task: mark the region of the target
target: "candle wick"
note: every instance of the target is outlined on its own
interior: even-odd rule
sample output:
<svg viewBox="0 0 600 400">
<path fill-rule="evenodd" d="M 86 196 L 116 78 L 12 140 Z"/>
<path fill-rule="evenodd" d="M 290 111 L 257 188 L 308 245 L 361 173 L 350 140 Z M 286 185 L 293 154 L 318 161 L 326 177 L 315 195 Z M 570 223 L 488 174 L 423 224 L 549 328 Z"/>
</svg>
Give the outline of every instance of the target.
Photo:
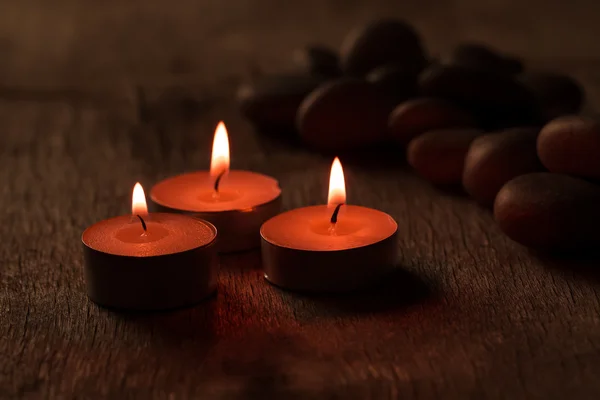
<svg viewBox="0 0 600 400">
<path fill-rule="evenodd" d="M 148 231 L 147 230 L 147 226 L 143 218 L 138 214 L 139 215 L 136 215 L 139 219 L 141 222 L 144 232 Z"/>
<path fill-rule="evenodd" d="M 331 217 L 330 221 L 332 224 L 336 224 L 337 222 L 339 212 L 342 205 L 344 205 L 344 203 L 341 203 L 337 205 Z"/>
<path fill-rule="evenodd" d="M 214 190 L 217 194 L 219 191 L 219 186 L 220 182 L 226 171 L 226 169 L 224 169 L 217 177 L 214 184 Z"/>
</svg>

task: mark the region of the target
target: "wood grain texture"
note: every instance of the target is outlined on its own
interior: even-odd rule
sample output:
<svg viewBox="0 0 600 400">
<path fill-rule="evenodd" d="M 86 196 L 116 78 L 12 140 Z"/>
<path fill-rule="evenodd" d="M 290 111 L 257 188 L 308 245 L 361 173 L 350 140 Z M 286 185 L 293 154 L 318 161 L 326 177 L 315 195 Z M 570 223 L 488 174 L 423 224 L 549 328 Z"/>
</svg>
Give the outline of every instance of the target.
<svg viewBox="0 0 600 400">
<path fill-rule="evenodd" d="M 234 4 L 225 4 L 219 0 L 179 0 L 176 8 L 170 0 L 104 1 L 101 6 L 92 0 L 22 0 L 18 1 L 0 0 L 0 84 L 25 85 L 85 84 L 112 81 L 116 78 L 152 83 L 166 79 L 166 75 L 206 80 L 235 79 L 256 67 L 269 71 L 292 67 L 291 54 L 294 49 L 309 43 L 323 43 L 338 48 L 349 29 L 379 16 L 392 16 L 407 19 L 419 29 L 433 57 L 444 56 L 450 47 L 465 39 L 487 42 L 502 50 L 526 55 L 547 65 L 547 61 L 556 59 L 594 62 L 598 66 L 600 45 L 596 39 L 598 32 L 597 16 L 600 11 L 600 4 L 594 0 L 573 0 L 567 5 L 561 0 L 499 0 L 482 2 L 473 0 L 430 0 L 410 1 L 382 0 L 309 0 L 284 2 L 277 0 L 236 0 Z"/>
<path fill-rule="evenodd" d="M 597 399 L 600 395 L 600 281 L 597 259 L 552 259 L 535 255 L 507 239 L 495 225 L 490 214 L 466 198 L 435 189 L 409 172 L 399 161 L 404 155 L 391 150 L 383 157 L 364 155 L 371 161 L 343 159 L 351 203 L 375 207 L 391 214 L 399 223 L 399 271 L 377 290 L 350 296 L 299 296 L 268 285 L 262 277 L 259 252 L 223 256 L 218 295 L 197 307 L 160 314 L 125 314 L 99 308 L 86 298 L 82 269 L 81 231 L 95 221 L 127 212 L 131 188 L 138 179 L 147 187 L 171 174 L 208 167 L 213 128 L 221 118 L 229 125 L 234 168 L 260 171 L 279 178 L 286 209 L 324 202 L 330 158 L 289 147 L 254 134 L 228 99 L 245 72 L 240 60 L 269 64 L 270 69 L 283 69 L 284 49 L 321 35 L 334 44 L 350 23 L 393 9 L 395 2 L 380 0 L 371 9 L 352 1 L 338 24 L 292 8 L 283 12 L 271 1 L 241 2 L 240 9 L 226 18 L 216 2 L 205 2 L 201 11 L 217 17 L 210 30 L 222 40 L 195 54 L 195 13 L 185 20 L 183 11 L 155 1 L 133 6 L 111 1 L 97 16 L 67 0 L 43 7 L 37 1 L 3 2 L 11 19 L 0 27 L 0 74 L 0 379 L 0 398 L 266 398 L 541 399 Z M 556 68 L 572 71 L 586 86 L 592 106 L 600 101 L 600 80 L 596 61 L 555 58 Z M 448 31 L 439 24 L 452 5 L 430 16 L 428 7 L 405 6 L 406 10 L 427 33 Z M 183 31 L 173 35 L 127 36 L 133 16 L 140 14 L 145 31 L 160 31 L 155 21 L 182 21 Z M 275 27 L 287 33 L 277 40 L 263 19 L 247 17 L 254 4 L 283 13 Z M 169 70 L 171 55 L 192 54 L 191 67 L 183 73 Z M 483 37 L 491 37 L 493 29 L 476 24 L 464 27 L 467 38 L 483 30 Z M 182 42 L 168 51 L 145 52 L 158 38 L 166 43 Z M 341 2 L 309 2 L 337 17 Z M 301 19 L 304 14 L 314 29 L 286 28 L 286 21 Z M 505 47 L 518 49 L 529 44 L 507 38 Z M 545 38 L 546 25 L 542 24 L 529 40 Z M 480 4 L 464 15 L 487 15 Z M 39 44 L 40 32 L 48 32 L 46 46 Z M 221 54 L 217 60 L 204 62 L 207 54 Z M 231 32 L 224 21 L 240 23 Z M 553 53 L 545 48 L 531 57 Z"/>
<path fill-rule="evenodd" d="M 269 142 L 257 136 L 234 114 L 232 105 L 217 100 L 190 120 L 171 119 L 171 124 L 159 128 L 154 124 L 130 125 L 104 111 L 64 103 L 0 102 L 2 207 L 0 223 L 2 277 L 0 304 L 0 397 L 49 397 L 270 398 L 540 398 L 591 397 L 599 392 L 600 309 L 598 275 L 583 273 L 589 262 L 540 260 L 500 234 L 489 213 L 464 198 L 437 191 L 392 162 L 373 164 L 346 162 L 350 202 L 386 210 L 399 221 L 399 273 L 382 288 L 355 296 L 307 297 L 280 291 L 263 281 L 258 252 L 223 257 L 218 296 L 194 308 L 161 314 L 122 314 L 98 308 L 85 297 L 80 239 L 81 231 L 96 220 L 127 212 L 131 185 L 138 179 L 148 186 L 163 176 L 207 166 L 212 130 L 219 117 L 229 122 L 234 166 L 272 174 L 281 181 L 286 209 L 324 201 L 329 159 Z"/>
</svg>

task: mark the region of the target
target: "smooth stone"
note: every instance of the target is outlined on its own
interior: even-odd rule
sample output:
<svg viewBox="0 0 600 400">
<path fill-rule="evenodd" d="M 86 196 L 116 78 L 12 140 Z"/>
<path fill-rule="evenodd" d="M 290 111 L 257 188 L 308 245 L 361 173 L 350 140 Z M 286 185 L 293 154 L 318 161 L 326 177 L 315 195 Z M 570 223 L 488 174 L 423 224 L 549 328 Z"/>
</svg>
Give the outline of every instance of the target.
<svg viewBox="0 0 600 400">
<path fill-rule="evenodd" d="M 421 74 L 419 81 L 419 88 L 422 96 L 441 98 L 454 103 L 475 115 L 481 126 L 487 129 L 500 129 L 510 127 L 536 124 L 540 120 L 533 95 L 525 87 L 510 76 L 461 66 L 432 66 Z"/>
<path fill-rule="evenodd" d="M 322 45 L 310 45 L 294 51 L 293 58 L 294 62 L 306 73 L 320 77 L 332 78 L 336 78 L 342 75 L 340 64 L 339 56 L 334 50 Z"/>
<path fill-rule="evenodd" d="M 386 98 L 372 85 L 361 80 L 346 78 L 329 82 L 318 88 L 305 98 L 299 109 L 297 117 L 297 127 L 303 140 L 314 148 L 325 150 L 347 150 L 379 142 L 386 137 L 386 122 L 391 106 Z"/>
<path fill-rule="evenodd" d="M 416 171 L 421 176 L 434 184 L 443 185 L 453 185 L 461 182 L 465 157 L 471 143 L 475 138 L 481 135 L 483 131 L 476 129 L 456 129 L 452 130 L 437 130 L 427 132 L 413 139 L 409 144 L 407 150 L 407 156 L 408 162 Z"/>
<path fill-rule="evenodd" d="M 409 143 L 412 139 L 425 132 L 435 130 L 453 128 L 468 128 L 476 126 L 476 121 L 469 113 L 445 101 L 431 98 L 421 98 L 402 103 L 395 108 L 389 116 L 388 127 L 390 134 L 395 141 L 404 145 Z"/>
<path fill-rule="evenodd" d="M 389 64 L 375 68 L 369 73 L 366 78 L 368 82 L 372 83 L 383 93 L 387 96 L 393 104 L 398 104 L 411 98 L 416 97 L 417 91 L 417 83 L 418 75 L 414 71 L 410 71 L 401 65 L 393 64 Z"/>
<path fill-rule="evenodd" d="M 595 179 L 600 179 L 600 122 L 582 116 L 565 116 L 554 120 L 544 126 L 538 138 L 537 145 L 538 154 L 543 164 L 552 172 L 565 173 Z"/>
<path fill-rule="evenodd" d="M 489 206 L 493 205 L 496 195 L 505 183 L 518 176 L 545 170 L 537 155 L 536 148 L 536 140 L 540 129 L 524 127 L 526 128 L 515 128 L 484 135 L 476 139 L 472 142 L 465 159 L 465 165 L 462 180 L 466 192 L 482 205 Z"/>
<path fill-rule="evenodd" d="M 340 53 L 342 68 L 345 74 L 358 77 L 363 77 L 378 66 L 394 63 L 401 64 L 407 69 L 417 73 L 425 66 L 426 58 L 420 38 L 412 26 L 403 21 L 395 19 L 383 19 L 369 23 L 363 27 L 352 30 L 347 36 L 343 42 Z"/>
<path fill-rule="evenodd" d="M 583 89 L 579 83 L 569 76 L 555 73 L 538 72 L 536 73 L 527 73 L 520 75 L 519 80 L 534 94 L 544 119 L 548 121 L 563 115 L 575 114 L 579 112 L 583 104 L 585 95 Z"/>
<path fill-rule="evenodd" d="M 522 62 L 518 59 L 511 56 L 507 56 L 497 52 L 491 48 L 485 45 L 476 43 L 463 43 L 455 48 L 450 58 L 450 63 L 455 65 L 486 70 L 492 72 L 508 74 L 516 74 L 522 72 L 523 68 Z"/>
<path fill-rule="evenodd" d="M 494 216 L 502 231 L 513 240 L 528 247 L 551 250 L 573 250 L 594 247 L 598 248 L 600 241 L 598 230 L 600 223 L 600 187 L 580 179 L 561 174 L 543 173 L 535 173 L 520 176 L 510 181 L 499 191 L 494 204 Z"/>
<path fill-rule="evenodd" d="M 237 98 L 242 114 L 261 131 L 289 133 L 294 131 L 296 114 L 299 106 L 307 94 L 314 90 L 323 80 L 314 76 L 300 75 L 275 75 L 265 77 L 255 82 L 241 86 L 237 93 Z"/>
</svg>

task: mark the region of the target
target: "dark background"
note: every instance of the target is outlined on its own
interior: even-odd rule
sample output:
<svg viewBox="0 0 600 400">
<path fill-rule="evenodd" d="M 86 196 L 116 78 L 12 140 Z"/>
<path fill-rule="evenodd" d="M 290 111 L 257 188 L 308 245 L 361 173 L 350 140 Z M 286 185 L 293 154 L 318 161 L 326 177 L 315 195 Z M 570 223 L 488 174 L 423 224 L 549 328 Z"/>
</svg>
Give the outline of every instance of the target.
<svg viewBox="0 0 600 400">
<path fill-rule="evenodd" d="M 389 155 L 385 165 L 345 162 L 350 202 L 388 211 L 399 222 L 399 273 L 375 292 L 339 297 L 304 297 L 281 291 L 263 282 L 258 252 L 223 257 L 218 296 L 194 308 L 155 315 L 121 314 L 98 308 L 86 298 L 82 270 L 81 231 L 95 221 L 128 212 L 131 188 L 138 179 L 148 188 L 161 177 L 189 170 L 207 168 L 213 128 L 221 118 L 227 122 L 231 138 L 233 167 L 269 173 L 280 180 L 286 209 L 323 202 L 330 158 L 278 145 L 259 136 L 239 116 L 232 98 L 237 85 L 253 74 L 291 69 L 291 50 L 306 43 L 320 42 L 337 47 L 350 27 L 378 16 L 398 16 L 415 24 L 432 54 L 442 56 L 461 40 L 475 39 L 524 56 L 529 68 L 546 68 L 573 74 L 586 88 L 591 111 L 600 99 L 598 4 L 594 1 L 431 1 L 272 0 L 204 1 L 1 1 L 0 7 L 0 398 L 102 398 L 238 398 L 520 398 L 598 398 L 600 391 L 600 292 L 597 260 L 538 256 L 507 239 L 495 225 L 492 216 L 469 199 L 432 188 L 396 162 L 404 157 Z M 181 98 L 191 99 L 192 107 L 182 107 Z"/>
<path fill-rule="evenodd" d="M 39 85 L 88 84 L 123 80 L 156 84 L 170 76 L 190 75 L 190 79 L 204 83 L 215 84 L 228 79 L 237 79 L 255 65 L 267 71 L 278 71 L 290 63 L 289 51 L 306 43 L 321 42 L 337 48 L 350 28 L 380 16 L 394 16 L 407 19 L 418 28 L 432 55 L 442 55 L 461 40 L 477 40 L 492 44 L 502 50 L 524 55 L 531 61 L 554 68 L 546 63 L 598 63 L 600 45 L 596 39 L 598 32 L 598 3 L 592 0 L 576 0 L 566 3 L 560 0 L 490 0 L 486 1 L 456 0 L 387 1 L 333 0 L 280 1 L 276 0 L 236 0 L 225 3 L 219 0 L 181 0 L 174 4 L 169 1 L 104 1 L 100 7 L 95 1 L 58 1 L 23 0 L 18 2 L 2 1 L 2 17 L 0 21 L 1 82 L 23 85 Z M 598 77 L 587 71 L 585 79 Z"/>
</svg>

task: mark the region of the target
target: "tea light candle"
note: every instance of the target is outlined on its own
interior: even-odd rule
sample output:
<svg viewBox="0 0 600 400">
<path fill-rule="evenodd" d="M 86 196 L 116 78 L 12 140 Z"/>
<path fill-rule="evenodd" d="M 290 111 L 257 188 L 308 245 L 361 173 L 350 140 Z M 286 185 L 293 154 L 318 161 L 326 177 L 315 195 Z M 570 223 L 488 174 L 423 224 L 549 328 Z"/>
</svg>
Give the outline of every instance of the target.
<svg viewBox="0 0 600 400">
<path fill-rule="evenodd" d="M 328 205 L 306 207 L 292 210 L 281 214 L 267 221 L 261 228 L 263 265 L 266 279 L 277 286 L 292 290 L 311 292 L 343 292 L 362 288 L 375 282 L 394 268 L 396 260 L 396 240 L 397 224 L 391 216 L 378 210 L 346 204 L 345 182 L 340 161 L 336 158 L 333 163 L 330 176 Z"/>
<path fill-rule="evenodd" d="M 151 198 L 159 211 L 186 213 L 212 222 L 219 230 L 218 248 L 220 252 L 232 252 L 252 249 L 260 245 L 259 228 L 265 221 L 278 213 L 281 208 L 280 189 L 277 181 L 268 176 L 248 171 L 230 170 L 229 141 L 224 123 L 220 122 L 216 129 L 213 144 L 210 171 L 193 172 L 169 178 L 158 183 L 151 189 Z"/>
<path fill-rule="evenodd" d="M 97 304 L 108 307 L 135 310 L 157 310 L 174 308 L 195 304 L 215 291 L 218 268 L 218 260 L 215 246 L 217 234 L 216 228 L 210 223 L 184 215 L 157 213 L 148 213 L 144 193 L 138 182 L 134 188 L 132 199 L 132 215 L 121 216 L 98 222 L 84 230 L 82 237 L 85 261 L 84 269 L 88 295 Z"/>
</svg>

